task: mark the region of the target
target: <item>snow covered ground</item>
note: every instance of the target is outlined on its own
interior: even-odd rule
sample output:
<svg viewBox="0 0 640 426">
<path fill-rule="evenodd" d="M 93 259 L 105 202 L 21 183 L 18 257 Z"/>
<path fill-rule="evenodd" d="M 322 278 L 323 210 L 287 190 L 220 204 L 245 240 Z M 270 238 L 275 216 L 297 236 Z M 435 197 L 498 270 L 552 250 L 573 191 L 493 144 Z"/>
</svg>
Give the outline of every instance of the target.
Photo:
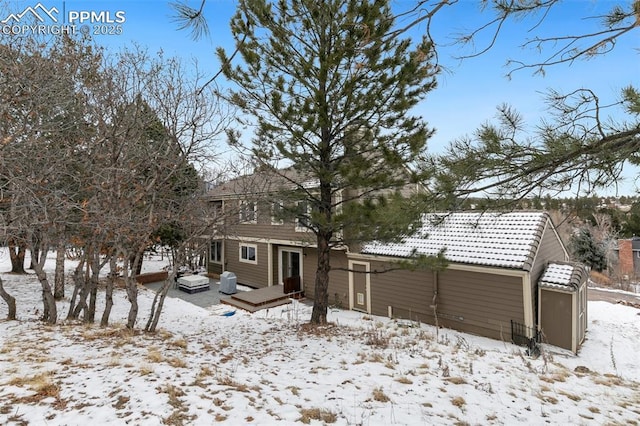
<svg viewBox="0 0 640 426">
<path fill-rule="evenodd" d="M 220 422 L 231 424 L 290 424 L 299 423 L 348 425 L 519 424 L 637 424 L 640 417 L 640 309 L 603 302 L 590 302 L 588 338 L 578 356 L 552 347 L 544 347 L 542 356 L 534 360 L 512 344 L 418 324 L 338 310 L 330 311 L 331 326 L 317 329 L 306 326 L 312 308 L 300 303 L 251 314 L 238 311 L 234 316 L 221 316 L 224 308 L 201 309 L 179 299 L 168 299 L 158 333 L 151 335 L 123 328 L 129 305 L 123 291 L 117 291 L 111 328 L 62 322 L 48 327 L 37 320 L 42 307 L 38 281 L 32 276 L 1 275 L 7 290 L 17 298 L 19 321 L 0 321 L 0 424 L 59 425 L 147 425 L 170 424 L 208 425 Z M 139 329 L 146 323 L 153 292 L 141 289 Z M 7 253 L 0 248 L 0 271 L 10 270 Z M 60 301 L 59 314 L 65 316 L 69 301 Z M 0 299 L 0 318 L 6 318 L 7 307 Z M 53 271 L 53 261 L 46 268 Z"/>
</svg>

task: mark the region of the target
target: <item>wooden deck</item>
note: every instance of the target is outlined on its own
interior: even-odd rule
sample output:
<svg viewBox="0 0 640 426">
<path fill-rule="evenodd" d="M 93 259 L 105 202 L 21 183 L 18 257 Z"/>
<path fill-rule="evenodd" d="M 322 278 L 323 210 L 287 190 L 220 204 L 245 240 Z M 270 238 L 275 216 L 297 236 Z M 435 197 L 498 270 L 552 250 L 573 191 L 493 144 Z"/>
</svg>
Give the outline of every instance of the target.
<svg viewBox="0 0 640 426">
<path fill-rule="evenodd" d="M 298 298 L 302 295 L 300 292 L 288 294 L 284 294 L 284 286 L 278 285 L 266 287 L 249 291 L 245 291 L 234 294 L 229 298 L 220 299 L 221 303 L 236 307 L 250 312 L 254 312 L 286 304 L 291 303 L 291 298 Z"/>
</svg>

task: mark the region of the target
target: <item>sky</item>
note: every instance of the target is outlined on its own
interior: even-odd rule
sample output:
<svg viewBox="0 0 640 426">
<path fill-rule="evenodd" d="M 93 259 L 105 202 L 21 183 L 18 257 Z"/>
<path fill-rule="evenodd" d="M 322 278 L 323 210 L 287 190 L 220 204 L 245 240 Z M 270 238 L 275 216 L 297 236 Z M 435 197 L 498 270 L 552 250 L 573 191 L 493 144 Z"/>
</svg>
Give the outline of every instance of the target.
<svg viewBox="0 0 640 426">
<path fill-rule="evenodd" d="M 38 320 L 42 308 L 41 287 L 34 274 L 20 275 L 5 273 L 11 268 L 7 249 L 0 247 L 0 276 L 6 290 L 17 299 L 17 321 L 0 321 L 0 424 L 61 425 L 133 425 L 187 424 L 196 426 L 218 424 L 293 425 L 324 412 L 327 422 L 315 420 L 309 424 L 356 425 L 440 425 L 463 424 L 504 425 L 574 425 L 633 424 L 638 420 L 640 395 L 640 325 L 637 308 L 601 301 L 589 301 L 587 337 L 577 356 L 565 350 L 542 344 L 542 356 L 529 357 L 522 346 L 404 320 L 396 320 L 340 309 L 329 309 L 328 319 L 334 326 L 311 329 L 304 327 L 311 315 L 311 304 L 298 302 L 250 314 L 240 310 L 228 317 L 229 307 L 218 305 L 202 308 L 171 296 L 166 299 L 156 334 L 140 333 L 148 319 L 155 292 L 140 286 L 138 322 L 134 333 L 124 329 L 130 305 L 123 288 L 115 288 L 109 327 L 65 321 L 51 327 Z M 157 255 L 144 261 L 144 271 L 157 271 L 167 264 Z M 44 270 L 52 277 L 55 267 L 55 252 L 49 252 Z M 67 315 L 69 297 L 57 303 L 59 319 Z M 104 312 L 104 289 L 98 290 L 96 316 Z M 7 316 L 7 305 L 0 299 L 0 320 Z M 66 274 L 72 273 L 77 261 L 66 260 Z"/>
<path fill-rule="evenodd" d="M 562 35 L 579 33 L 597 28 L 598 20 L 586 17 L 602 16 L 618 2 L 607 0 L 566 0 L 552 9 L 543 21 L 532 19 L 509 23 L 504 28 L 494 47 L 482 56 L 461 61 L 456 58 L 471 51 L 452 44 L 454 36 L 469 28 L 474 28 L 487 21 L 487 15 L 480 12 L 476 0 L 461 0 L 456 4 L 444 9 L 433 23 L 432 32 L 439 49 L 439 61 L 446 71 L 439 76 L 437 89 L 429 94 L 416 110 L 437 132 L 429 143 L 429 148 L 436 153 L 442 152 L 450 140 L 473 134 L 478 126 L 494 118 L 497 106 L 507 103 L 519 111 L 532 131 L 545 114 L 544 94 L 551 88 L 565 93 L 580 88 L 592 88 L 604 103 L 618 100 L 621 87 L 633 84 L 640 86 L 639 36 L 636 30 L 619 39 L 614 51 L 591 60 L 559 65 L 547 68 L 545 76 L 534 76 L 531 70 L 518 71 L 510 79 L 505 77 L 510 68 L 504 66 L 508 59 L 536 62 L 541 58 L 534 49 L 520 47 L 524 41 L 538 35 Z M 201 68 L 213 75 L 219 68 L 214 52 L 217 45 L 233 50 L 233 43 L 229 28 L 229 20 L 235 10 L 236 2 L 232 0 L 208 0 L 204 10 L 211 34 L 206 39 L 194 41 L 187 30 L 179 30 L 169 0 L 41 0 L 42 6 L 69 11 L 94 11 L 125 12 L 126 21 L 121 24 L 122 34 L 96 36 L 97 42 L 115 49 L 136 43 L 154 52 L 162 50 L 166 56 L 178 56 L 189 60 L 196 58 Z M 629 196 L 638 192 L 632 179 L 639 174 L 637 169 L 626 168 L 626 180 L 616 191 Z M 17 13 L 30 5 L 35 6 L 37 1 L 9 1 L 9 9 Z M 393 4 L 396 9 L 406 9 L 413 4 L 412 0 L 396 0 Z M 490 32 L 475 45 L 480 49 L 486 45 Z M 415 28 L 412 35 L 422 34 L 426 28 L 424 24 Z M 198 7 L 201 0 L 189 0 L 188 5 Z M 617 188 L 611 188 L 610 193 L 614 194 Z"/>
</svg>

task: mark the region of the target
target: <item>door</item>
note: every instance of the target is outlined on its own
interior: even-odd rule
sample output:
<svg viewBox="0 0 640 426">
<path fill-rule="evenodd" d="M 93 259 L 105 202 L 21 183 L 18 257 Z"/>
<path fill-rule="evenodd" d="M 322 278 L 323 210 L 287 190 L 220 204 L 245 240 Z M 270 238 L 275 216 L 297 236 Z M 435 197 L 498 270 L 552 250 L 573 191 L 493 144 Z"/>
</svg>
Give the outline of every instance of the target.
<svg viewBox="0 0 640 426">
<path fill-rule="evenodd" d="M 350 261 L 349 270 L 350 303 L 350 309 L 370 313 L 371 311 L 370 290 L 369 262 L 360 262 Z"/>
<path fill-rule="evenodd" d="M 303 256 L 302 249 L 294 248 L 284 248 L 280 247 L 278 251 L 278 265 L 278 276 L 279 284 L 284 285 L 284 293 L 298 292 L 303 290 L 302 285 L 302 258 Z"/>
</svg>

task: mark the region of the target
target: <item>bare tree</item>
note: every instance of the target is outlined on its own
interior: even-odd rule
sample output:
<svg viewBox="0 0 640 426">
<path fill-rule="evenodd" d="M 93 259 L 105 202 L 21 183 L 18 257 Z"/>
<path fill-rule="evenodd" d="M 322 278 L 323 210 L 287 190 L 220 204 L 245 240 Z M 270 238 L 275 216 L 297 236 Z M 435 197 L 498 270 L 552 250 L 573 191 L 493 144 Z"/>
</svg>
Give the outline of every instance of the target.
<svg viewBox="0 0 640 426">
<path fill-rule="evenodd" d="M 8 293 L 4 288 L 3 282 L 0 277 L 0 295 L 7 305 L 8 309 L 7 320 L 16 320 L 16 303 L 15 298 Z"/>
</svg>

